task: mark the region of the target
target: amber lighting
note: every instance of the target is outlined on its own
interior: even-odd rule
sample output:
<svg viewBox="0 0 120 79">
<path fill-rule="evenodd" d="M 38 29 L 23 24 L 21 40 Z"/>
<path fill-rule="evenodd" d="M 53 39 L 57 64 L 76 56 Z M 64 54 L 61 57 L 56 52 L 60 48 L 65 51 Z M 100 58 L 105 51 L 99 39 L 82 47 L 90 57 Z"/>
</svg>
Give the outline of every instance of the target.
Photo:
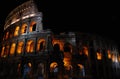
<svg viewBox="0 0 120 79">
<path fill-rule="evenodd" d="M 15 50 L 16 44 L 14 43 L 12 43 L 10 51 L 10 53 L 12 56 L 15 52 Z"/>
<path fill-rule="evenodd" d="M 64 52 L 64 56 L 63 63 L 64 61 L 64 66 L 69 67 L 70 64 L 71 66 L 71 62 L 72 56 L 70 53 Z"/>
<path fill-rule="evenodd" d="M 34 44 L 33 40 L 29 40 L 27 43 L 26 50 L 26 52 L 32 53 L 34 50 Z"/>
<path fill-rule="evenodd" d="M 63 63 L 64 61 L 64 66 L 68 66 L 72 64 L 71 63 L 69 58 L 64 58 Z"/>
<path fill-rule="evenodd" d="M 39 39 L 37 43 L 37 49 L 35 50 L 40 51 L 41 51 L 45 49 L 45 39 Z M 42 45 L 42 43 L 43 43 L 43 44 Z"/>
<path fill-rule="evenodd" d="M 18 43 L 17 52 L 17 54 L 21 54 L 23 51 L 23 45 L 24 43 L 22 41 Z"/>
<path fill-rule="evenodd" d="M 15 29 L 14 36 L 18 36 L 19 32 L 19 27 L 18 25 Z"/>
<path fill-rule="evenodd" d="M 97 53 L 97 59 L 100 60 L 102 59 L 102 54 L 98 52 Z"/>
<path fill-rule="evenodd" d="M 107 51 L 108 55 L 108 59 L 111 59 L 111 54 L 110 50 Z"/>
<path fill-rule="evenodd" d="M 118 61 L 120 62 L 120 54 L 118 57 Z"/>
<path fill-rule="evenodd" d="M 27 28 L 27 24 L 23 24 L 21 30 L 21 34 L 24 34 L 26 32 Z"/>
<path fill-rule="evenodd" d="M 5 47 L 3 45 L 1 54 L 2 58 L 4 55 Z"/>
<path fill-rule="evenodd" d="M 88 49 L 85 45 L 83 48 L 83 53 L 88 56 Z"/>
<path fill-rule="evenodd" d="M 50 71 L 52 72 L 56 66 L 57 66 L 59 65 L 55 62 L 52 62 L 50 65 Z"/>
<path fill-rule="evenodd" d="M 79 68 L 82 69 L 84 68 L 82 64 L 78 64 Z"/>
<path fill-rule="evenodd" d="M 28 66 L 31 67 L 32 67 L 32 65 L 29 61 Z"/>
<path fill-rule="evenodd" d="M 64 43 L 62 42 L 64 41 L 59 40 L 55 40 L 55 38 L 52 42 L 54 47 L 55 44 L 59 44 L 60 46 L 60 50 L 64 51 L 63 50 Z"/>
<path fill-rule="evenodd" d="M 113 53 L 112 58 L 112 62 L 118 62 L 118 60 L 117 55 L 116 57 Z"/>
<path fill-rule="evenodd" d="M 29 32 L 35 31 L 36 29 L 36 22 L 32 21 L 34 22 L 31 22 L 29 29 Z"/>
<path fill-rule="evenodd" d="M 67 45 L 64 47 L 64 59 L 63 59 L 64 65 L 67 69 L 70 69 L 71 61 L 72 60 L 72 46 L 70 44 L 69 45 Z M 68 48 L 70 48 L 70 50 L 68 50 Z M 66 47 L 67 47 L 67 48 Z M 67 50 L 66 50 L 67 49 Z"/>
<path fill-rule="evenodd" d="M 59 65 L 55 62 L 53 62 L 50 64 L 50 68 L 54 68 Z"/>
</svg>

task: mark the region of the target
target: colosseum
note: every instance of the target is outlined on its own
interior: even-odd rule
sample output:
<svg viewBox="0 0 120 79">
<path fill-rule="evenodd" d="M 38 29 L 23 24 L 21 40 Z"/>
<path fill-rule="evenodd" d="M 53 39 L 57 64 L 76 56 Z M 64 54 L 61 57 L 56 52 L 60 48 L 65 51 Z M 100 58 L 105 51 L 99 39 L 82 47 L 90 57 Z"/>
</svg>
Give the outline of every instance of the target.
<svg viewBox="0 0 120 79">
<path fill-rule="evenodd" d="M 4 34 L 0 43 L 0 79 L 119 79 L 120 67 L 119 65 L 120 61 L 120 57 L 117 44 L 112 40 L 109 40 L 100 36 L 93 34 L 84 33 L 78 32 L 64 32 L 57 34 L 52 32 L 51 30 L 43 28 L 42 19 L 44 18 L 42 12 L 38 10 L 37 4 L 33 1 L 35 0 L 29 0 L 20 5 L 10 12 L 6 18 L 4 26 Z"/>
</svg>

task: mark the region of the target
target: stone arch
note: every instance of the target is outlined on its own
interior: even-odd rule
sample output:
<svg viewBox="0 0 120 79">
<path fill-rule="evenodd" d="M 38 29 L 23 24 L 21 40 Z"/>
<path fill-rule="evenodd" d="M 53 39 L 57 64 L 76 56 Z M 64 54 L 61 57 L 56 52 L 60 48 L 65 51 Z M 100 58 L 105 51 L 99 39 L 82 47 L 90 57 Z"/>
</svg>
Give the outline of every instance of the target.
<svg viewBox="0 0 120 79">
<path fill-rule="evenodd" d="M 26 49 L 27 54 L 28 53 L 32 53 L 34 50 L 34 40 L 28 40 L 27 42 Z"/>
<path fill-rule="evenodd" d="M 23 65 L 23 71 L 22 78 L 24 79 L 26 79 L 29 78 L 27 79 L 32 78 L 33 74 L 32 75 L 32 70 L 33 64 L 30 62 L 25 62 Z"/>
<path fill-rule="evenodd" d="M 77 64 L 78 68 L 78 76 L 85 76 L 85 72 L 84 65 L 80 64 Z"/>
<path fill-rule="evenodd" d="M 88 47 L 87 46 L 83 46 L 82 49 L 82 53 L 86 55 L 87 57 L 89 53 L 88 52 Z"/>
<path fill-rule="evenodd" d="M 19 35 L 19 31 L 20 27 L 18 26 L 17 25 L 14 32 L 14 36 L 18 36 Z"/>
<path fill-rule="evenodd" d="M 63 51 L 64 42 L 61 40 L 53 39 L 52 43 L 54 47 L 55 44 L 59 44 L 61 52 L 62 51 Z"/>
<path fill-rule="evenodd" d="M 100 48 L 98 48 L 96 52 L 96 56 L 97 60 L 102 60 L 102 52 Z"/>
<path fill-rule="evenodd" d="M 46 50 L 45 49 L 46 40 L 42 38 L 38 40 L 37 43 L 37 48 L 36 51 L 38 52 Z"/>
<path fill-rule="evenodd" d="M 10 49 L 10 55 L 14 55 L 16 46 L 16 43 L 12 43 Z"/>
<path fill-rule="evenodd" d="M 72 55 L 72 45 L 71 44 L 67 42 L 67 43 L 64 44 L 64 60 L 63 58 L 64 65 L 65 67 L 69 67 L 71 65 Z"/>
<path fill-rule="evenodd" d="M 56 45 L 55 43 L 53 47 L 54 51 L 59 51 L 60 49 L 60 44 L 56 43 Z"/>
<path fill-rule="evenodd" d="M 111 51 L 109 48 L 107 51 L 107 55 L 108 59 L 111 59 L 111 54 L 112 56 Z"/>
<path fill-rule="evenodd" d="M 25 23 L 23 24 L 22 25 L 21 30 L 21 34 L 22 34 L 26 33 L 28 25 Z"/>
<path fill-rule="evenodd" d="M 2 46 L 1 55 L 1 57 L 4 57 L 5 50 L 5 46 Z"/>
<path fill-rule="evenodd" d="M 65 43 L 63 49 L 64 47 L 64 52 L 71 52 L 72 54 L 72 44 L 71 44 L 68 42 Z"/>
<path fill-rule="evenodd" d="M 33 21 L 30 23 L 29 32 L 37 31 L 36 30 L 36 23 L 37 22 Z"/>
<path fill-rule="evenodd" d="M 17 54 L 21 54 L 23 52 L 24 48 L 23 49 L 24 43 L 23 41 L 19 41 L 17 47 L 17 52 L 16 50 Z"/>
<path fill-rule="evenodd" d="M 58 65 L 58 63 L 56 62 L 51 62 L 50 65 L 50 72 L 54 72 L 54 70 Z"/>
</svg>

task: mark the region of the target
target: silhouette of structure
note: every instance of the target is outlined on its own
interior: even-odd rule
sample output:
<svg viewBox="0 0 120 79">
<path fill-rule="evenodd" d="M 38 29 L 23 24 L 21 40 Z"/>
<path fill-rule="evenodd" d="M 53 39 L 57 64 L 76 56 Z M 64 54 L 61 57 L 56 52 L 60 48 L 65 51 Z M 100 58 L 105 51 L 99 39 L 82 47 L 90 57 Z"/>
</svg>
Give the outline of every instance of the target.
<svg viewBox="0 0 120 79">
<path fill-rule="evenodd" d="M 12 11 L 11 12 L 6 19 L 4 27 L 4 34 L 2 40 L 0 44 L 0 79 L 37 79 L 41 78 L 46 79 L 69 79 L 70 77 L 74 79 L 105 79 L 115 79 L 119 78 L 120 66 L 119 67 L 120 57 L 118 51 L 117 45 L 112 40 L 108 40 L 99 36 L 85 33 L 72 32 L 56 34 L 49 30 L 45 29 L 43 29 L 42 22 L 42 12 L 38 11 L 37 6 L 33 0 L 31 0 L 22 4 L 17 7 Z"/>
</svg>

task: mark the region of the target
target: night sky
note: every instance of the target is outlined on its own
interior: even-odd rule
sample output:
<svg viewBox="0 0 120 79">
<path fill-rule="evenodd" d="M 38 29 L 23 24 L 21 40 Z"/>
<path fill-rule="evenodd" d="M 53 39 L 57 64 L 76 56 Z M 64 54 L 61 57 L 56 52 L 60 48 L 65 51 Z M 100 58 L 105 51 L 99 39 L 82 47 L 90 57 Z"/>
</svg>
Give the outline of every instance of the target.
<svg viewBox="0 0 120 79">
<path fill-rule="evenodd" d="M 71 31 L 75 31 L 88 33 L 97 34 L 106 38 L 114 40 L 120 44 L 120 38 L 119 32 L 120 32 L 119 28 L 120 24 L 120 13 L 118 9 L 115 8 L 118 8 L 114 6 L 114 7 L 108 4 L 104 4 L 104 2 L 89 2 L 85 1 L 83 2 L 75 0 L 36 0 L 40 6 L 39 5 L 39 9 L 43 12 L 43 27 L 51 29 L 56 32 L 56 31 L 60 30 L 62 32 Z M 5 19 L 10 11 L 14 9 L 15 7 L 23 2 L 27 1 L 25 0 L 1 0 L 0 3 L 0 31 L 3 31 L 3 27 Z"/>
</svg>

